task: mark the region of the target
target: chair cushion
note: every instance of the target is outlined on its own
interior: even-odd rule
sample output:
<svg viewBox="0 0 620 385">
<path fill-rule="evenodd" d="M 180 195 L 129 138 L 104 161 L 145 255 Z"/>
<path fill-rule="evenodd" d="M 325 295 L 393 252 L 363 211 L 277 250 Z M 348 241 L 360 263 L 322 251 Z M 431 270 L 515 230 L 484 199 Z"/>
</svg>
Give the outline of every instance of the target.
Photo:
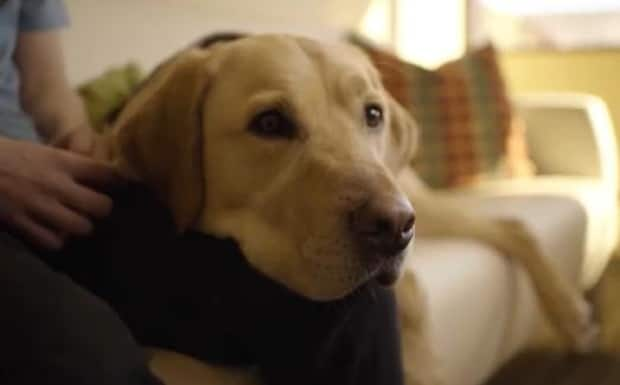
<svg viewBox="0 0 620 385">
<path fill-rule="evenodd" d="M 475 186 L 443 191 L 445 195 L 468 200 L 476 207 L 490 215 L 505 215 L 516 216 L 532 226 L 534 232 L 540 231 L 554 237 L 559 249 L 551 252 L 556 253 L 572 253 L 569 249 L 573 247 L 580 252 L 580 257 L 583 262 L 579 280 L 583 288 L 591 288 L 598 280 L 618 242 L 618 205 L 615 191 L 598 178 L 555 175 L 547 175 L 529 179 L 502 179 L 481 182 Z M 569 246 L 568 239 L 581 239 L 581 244 Z M 576 222 L 577 211 L 583 214 L 583 223 Z M 565 210 L 574 211 L 570 214 Z M 569 232 L 570 225 L 574 227 Z"/>
<path fill-rule="evenodd" d="M 444 385 L 476 385 L 481 383 L 496 370 L 503 361 L 499 354 L 505 342 L 509 319 L 513 313 L 514 303 L 513 279 L 514 270 L 509 260 L 503 257 L 490 247 L 475 241 L 456 239 L 418 239 L 415 244 L 408 266 L 414 270 L 427 297 L 431 343 Z M 405 363 L 410 366 L 416 363 Z"/>
</svg>

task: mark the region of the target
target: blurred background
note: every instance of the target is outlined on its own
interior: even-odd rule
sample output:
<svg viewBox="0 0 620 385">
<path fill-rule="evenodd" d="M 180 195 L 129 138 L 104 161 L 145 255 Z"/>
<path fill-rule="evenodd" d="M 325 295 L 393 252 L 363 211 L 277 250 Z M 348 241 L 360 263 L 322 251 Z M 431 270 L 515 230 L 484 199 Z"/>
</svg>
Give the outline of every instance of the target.
<svg viewBox="0 0 620 385">
<path fill-rule="evenodd" d="M 149 69 L 162 58 L 188 42 L 211 31 L 224 30 L 265 31 L 286 31 L 330 39 L 347 30 L 355 29 L 397 52 L 400 56 L 417 64 L 431 68 L 458 56 L 489 38 L 502 50 L 501 64 L 510 89 L 516 92 L 539 90 L 582 91 L 602 96 L 609 106 L 615 126 L 620 125 L 620 89 L 614 80 L 620 61 L 620 2 L 613 0 L 402 0 L 316 0 L 309 2 L 286 0 L 265 0 L 250 2 L 235 0 L 66 0 L 72 19 L 72 27 L 66 34 L 70 78 L 75 83 L 86 80 L 112 65 L 135 59 Z"/>
</svg>

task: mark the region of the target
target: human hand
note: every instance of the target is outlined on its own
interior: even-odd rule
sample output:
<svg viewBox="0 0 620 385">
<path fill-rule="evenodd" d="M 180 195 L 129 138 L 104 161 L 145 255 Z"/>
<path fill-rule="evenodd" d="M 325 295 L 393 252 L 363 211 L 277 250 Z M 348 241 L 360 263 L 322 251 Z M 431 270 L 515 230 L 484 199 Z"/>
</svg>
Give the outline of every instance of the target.
<svg viewBox="0 0 620 385">
<path fill-rule="evenodd" d="M 107 195 L 100 193 L 95 189 L 117 183 L 120 179 L 112 168 L 102 163 L 77 154 L 43 145 L 0 138 L 0 225 L 4 224 L 17 231 L 38 246 L 49 249 L 59 249 L 68 237 L 88 234 L 92 229 L 92 219 L 106 216 L 112 208 L 112 201 Z"/>
<path fill-rule="evenodd" d="M 54 147 L 71 151 L 95 159 L 104 161 L 109 159 L 107 144 L 104 137 L 89 127 L 81 127 L 81 128 L 69 131 L 56 136 L 50 139 L 49 144 Z"/>
</svg>

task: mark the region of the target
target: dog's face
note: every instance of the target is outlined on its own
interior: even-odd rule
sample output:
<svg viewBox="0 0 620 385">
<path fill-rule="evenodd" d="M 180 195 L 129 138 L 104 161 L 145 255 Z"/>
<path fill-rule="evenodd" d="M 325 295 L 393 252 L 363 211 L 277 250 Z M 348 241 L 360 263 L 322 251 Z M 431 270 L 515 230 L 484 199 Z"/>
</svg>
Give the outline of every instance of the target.
<svg viewBox="0 0 620 385">
<path fill-rule="evenodd" d="M 311 299 L 326 300 L 342 297 L 366 281 L 375 277 L 387 285 L 398 278 L 404 253 L 413 233 L 413 208 L 395 183 L 395 173 L 406 164 L 415 146 L 415 127 L 409 117 L 385 92 L 376 71 L 362 53 L 346 45 L 323 45 L 310 40 L 283 36 L 255 36 L 184 52 L 163 66 L 126 108 L 115 128 L 120 166 L 154 187 L 169 204 L 181 230 L 190 227 L 209 234 L 231 237 L 238 242 L 250 264 L 274 280 Z"/>
</svg>

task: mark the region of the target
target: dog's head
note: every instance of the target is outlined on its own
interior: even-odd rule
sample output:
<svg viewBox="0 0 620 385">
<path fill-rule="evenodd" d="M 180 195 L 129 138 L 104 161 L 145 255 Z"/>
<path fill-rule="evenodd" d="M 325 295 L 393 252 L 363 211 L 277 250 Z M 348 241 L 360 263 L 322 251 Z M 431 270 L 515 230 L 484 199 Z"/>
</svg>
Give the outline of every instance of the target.
<svg viewBox="0 0 620 385">
<path fill-rule="evenodd" d="M 414 231 L 414 215 L 412 207 L 397 185 L 394 176 L 409 160 L 415 147 L 415 126 L 410 117 L 385 91 L 378 74 L 363 53 L 345 44 L 327 45 L 306 39 L 262 34 L 185 50 L 161 66 L 121 113 L 115 128 L 114 139 L 120 168 L 151 186 L 171 208 L 179 230 L 192 229 L 236 240 L 251 265 L 274 280 L 311 299 L 326 300 L 342 297 L 369 279 L 376 278 L 388 285 L 398 278 L 404 253 Z"/>
</svg>

